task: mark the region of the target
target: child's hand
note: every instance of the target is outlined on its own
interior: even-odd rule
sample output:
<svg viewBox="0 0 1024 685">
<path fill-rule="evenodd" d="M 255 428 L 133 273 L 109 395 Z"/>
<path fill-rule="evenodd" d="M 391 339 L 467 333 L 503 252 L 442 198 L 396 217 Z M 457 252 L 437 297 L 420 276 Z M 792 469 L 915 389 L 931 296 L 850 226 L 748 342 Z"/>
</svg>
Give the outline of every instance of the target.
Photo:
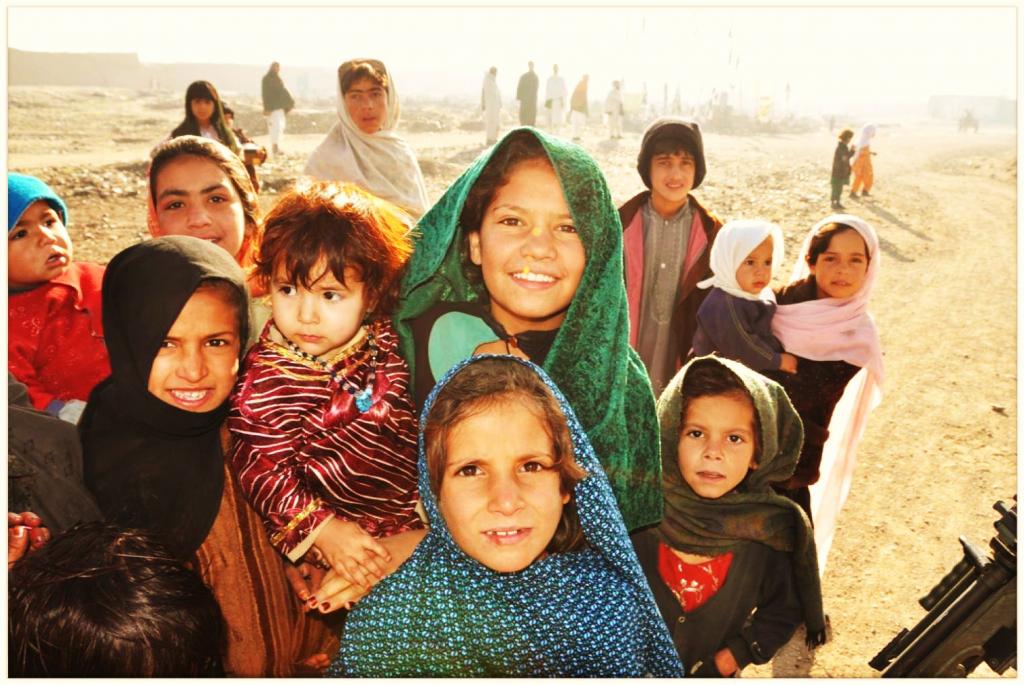
<svg viewBox="0 0 1024 685">
<path fill-rule="evenodd" d="M 784 352 L 780 354 L 780 370 L 788 373 L 795 374 L 797 371 L 797 358 L 791 354 Z"/>
<path fill-rule="evenodd" d="M 39 516 L 31 512 L 23 512 L 19 514 L 12 512 L 8 512 L 8 565 L 9 569 L 26 554 L 36 551 L 45 545 L 50 539 L 49 529 L 43 526 Z"/>
<path fill-rule="evenodd" d="M 738 669 L 738 665 L 731 651 L 727 648 L 723 648 L 715 654 L 715 665 L 719 672 L 724 676 L 732 676 Z"/>
<path fill-rule="evenodd" d="M 295 564 L 285 559 L 284 563 L 285 575 L 297 597 L 304 603 L 320 588 L 326 572 L 315 564 L 305 561 Z"/>
<path fill-rule="evenodd" d="M 386 574 L 386 562 L 390 560 L 390 555 L 383 545 L 367 533 L 356 523 L 335 519 L 331 519 L 316 538 L 315 546 L 334 571 L 348 582 L 368 588 Z"/>
</svg>

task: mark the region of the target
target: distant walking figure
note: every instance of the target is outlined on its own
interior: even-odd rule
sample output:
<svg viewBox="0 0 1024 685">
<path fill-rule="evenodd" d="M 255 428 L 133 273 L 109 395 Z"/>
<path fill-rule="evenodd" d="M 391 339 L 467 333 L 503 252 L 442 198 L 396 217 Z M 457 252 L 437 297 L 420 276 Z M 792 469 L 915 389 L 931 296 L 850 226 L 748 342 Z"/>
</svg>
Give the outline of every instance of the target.
<svg viewBox="0 0 1024 685">
<path fill-rule="evenodd" d="M 280 65 L 277 61 L 270 65 L 268 72 L 263 76 L 261 86 L 264 115 L 269 117 L 268 126 L 270 140 L 274 154 L 281 154 L 279 143 L 284 133 L 286 124 L 286 116 L 294 107 L 294 100 L 285 85 L 280 75 Z"/>
<path fill-rule="evenodd" d="M 572 137 L 574 141 L 580 141 L 582 130 L 586 122 L 589 111 L 587 89 L 589 76 L 584 74 L 580 81 L 575 88 L 571 100 L 571 113 Z"/>
<path fill-rule="evenodd" d="M 610 139 L 622 139 L 622 124 L 624 108 L 619 81 L 613 81 L 612 88 L 607 95 L 604 108 L 608 117 L 609 133 Z"/>
<path fill-rule="evenodd" d="M 482 87 L 481 98 L 481 108 L 484 114 L 486 145 L 493 145 L 497 140 L 500 122 L 501 96 L 496 80 L 497 68 L 492 66 L 485 75 Z"/>
<path fill-rule="evenodd" d="M 552 75 L 547 81 L 545 95 L 545 105 L 547 109 L 548 127 L 551 132 L 557 135 L 564 116 L 565 101 L 567 94 L 567 87 L 564 79 L 558 75 L 558 65 L 554 65 Z"/>
<path fill-rule="evenodd" d="M 853 180 L 850 197 L 854 199 L 858 198 L 858 191 L 863 188 L 862 197 L 870 197 L 869 192 L 873 184 L 873 167 L 871 157 L 876 154 L 870 148 L 871 141 L 876 133 L 876 125 L 867 123 L 862 129 L 856 146 L 854 159 L 852 163 Z"/>
<path fill-rule="evenodd" d="M 519 104 L 519 121 L 521 125 L 534 126 L 536 122 L 537 104 L 537 99 L 539 87 L 539 79 L 534 70 L 534 64 L 531 60 L 528 64 L 529 70 L 521 76 L 517 87 L 516 98 Z"/>
</svg>

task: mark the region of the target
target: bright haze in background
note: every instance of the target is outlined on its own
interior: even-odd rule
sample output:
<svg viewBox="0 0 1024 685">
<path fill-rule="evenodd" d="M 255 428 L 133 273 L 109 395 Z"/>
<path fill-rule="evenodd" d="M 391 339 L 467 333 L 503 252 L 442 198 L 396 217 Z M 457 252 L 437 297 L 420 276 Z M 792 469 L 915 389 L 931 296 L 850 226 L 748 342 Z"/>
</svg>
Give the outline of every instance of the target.
<svg viewBox="0 0 1024 685">
<path fill-rule="evenodd" d="M 16 7 L 8 8 L 8 46 L 33 52 L 135 52 L 143 63 L 282 64 L 286 80 L 288 65 L 332 67 L 357 55 L 383 59 L 404 96 L 478 97 L 484 71 L 495 65 L 505 105 L 510 106 L 519 76 L 533 59 L 543 87 L 556 62 L 571 91 L 583 73 L 590 74 L 590 99 L 603 99 L 613 79 L 623 80 L 626 92 L 647 90 L 652 103 L 673 98 L 678 87 L 685 102 L 707 101 L 713 90 L 728 92 L 730 103 L 749 111 L 760 97 L 771 97 L 778 107 L 801 113 L 921 110 L 932 94 L 1015 97 L 1017 78 L 1016 33 L 1018 18 L 1014 7 L 678 7 L 567 7 L 545 8 L 479 7 L 234 7 Z"/>
</svg>

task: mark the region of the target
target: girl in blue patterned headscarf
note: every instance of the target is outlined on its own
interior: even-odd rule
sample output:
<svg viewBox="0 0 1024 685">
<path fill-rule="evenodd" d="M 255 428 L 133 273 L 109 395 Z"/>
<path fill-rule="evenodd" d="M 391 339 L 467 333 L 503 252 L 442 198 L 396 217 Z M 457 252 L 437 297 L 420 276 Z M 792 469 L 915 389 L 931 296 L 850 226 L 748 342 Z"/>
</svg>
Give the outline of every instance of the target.
<svg viewBox="0 0 1024 685">
<path fill-rule="evenodd" d="M 341 649 L 328 674 L 345 676 L 446 676 L 679 677 L 683 670 L 633 551 L 611 488 L 585 433 L 563 395 L 541 368 L 519 358 L 489 355 L 470 358 L 453 367 L 432 391 L 423 408 L 419 441 L 419 485 L 431 529 L 406 563 L 378 584 L 347 618 Z"/>
</svg>

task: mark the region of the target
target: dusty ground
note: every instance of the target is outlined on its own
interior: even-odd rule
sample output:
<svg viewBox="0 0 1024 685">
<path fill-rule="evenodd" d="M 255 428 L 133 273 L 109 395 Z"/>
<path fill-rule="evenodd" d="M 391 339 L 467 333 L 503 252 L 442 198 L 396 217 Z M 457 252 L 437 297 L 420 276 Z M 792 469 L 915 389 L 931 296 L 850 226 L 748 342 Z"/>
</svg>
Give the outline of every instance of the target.
<svg viewBox="0 0 1024 685">
<path fill-rule="evenodd" d="M 866 664 L 900 629 L 915 624 L 925 613 L 916 603 L 960 558 L 960 534 L 987 548 L 997 514 L 990 507 L 999 499 L 1010 501 L 1016 491 L 1016 139 L 1011 130 L 959 135 L 953 126 L 882 126 L 875 142 L 876 184 L 872 201 L 845 201 L 849 210 L 872 222 L 880 235 L 884 262 L 871 307 L 881 331 L 887 371 L 884 403 L 873 413 L 860 448 L 858 469 L 822 582 L 835 638 L 811 657 L 793 641 L 771 665 L 746 669 L 744 676 L 870 677 L 877 674 Z M 72 88 L 12 88 L 9 92 L 9 169 L 37 174 L 55 186 L 68 202 L 77 259 L 102 261 L 145 236 L 145 159 L 148 149 L 181 120 L 180 94 Z M 835 139 L 827 131 L 794 135 L 705 137 L 709 173 L 697 196 L 724 219 L 761 216 L 782 224 L 787 236 L 786 274 L 807 228 L 828 213 L 828 176 Z M 403 129 L 419 155 L 433 201 L 483 147 L 474 112 L 404 104 Z M 265 209 L 297 173 L 331 122 L 330 102 L 290 116 L 286 152 L 260 169 L 267 190 L 260 200 Z M 616 144 L 605 140 L 605 132 L 595 121 L 582 141 L 604 168 L 616 201 L 624 201 L 641 187 L 634 166 L 640 135 L 634 130 Z M 254 99 L 232 98 L 241 125 L 260 142 L 265 142 L 265 126 Z M 983 665 L 975 675 L 994 675 Z"/>
</svg>

